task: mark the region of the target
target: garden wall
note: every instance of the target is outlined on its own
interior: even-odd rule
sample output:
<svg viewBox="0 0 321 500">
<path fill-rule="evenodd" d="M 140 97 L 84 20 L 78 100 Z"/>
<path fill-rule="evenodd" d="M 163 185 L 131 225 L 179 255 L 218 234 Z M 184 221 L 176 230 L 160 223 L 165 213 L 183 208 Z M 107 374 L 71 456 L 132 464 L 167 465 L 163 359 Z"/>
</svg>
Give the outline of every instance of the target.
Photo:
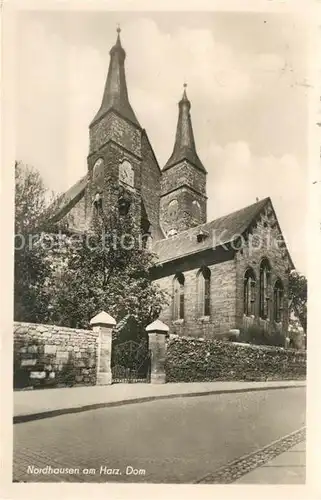
<svg viewBox="0 0 321 500">
<path fill-rule="evenodd" d="M 306 351 L 276 347 L 261 346 L 214 340 L 205 340 L 182 337 L 176 337 L 168 339 L 166 361 L 165 366 L 167 382 L 180 382 L 223 381 L 240 381 L 244 380 L 253 381 L 306 379 Z"/>
<path fill-rule="evenodd" d="M 84 385 L 95 385 L 96 377 L 97 333 L 91 330 L 74 329 L 52 325 L 48 325 L 14 322 L 14 388 L 21 388 L 29 386 L 49 385 L 53 386 Z"/>
</svg>

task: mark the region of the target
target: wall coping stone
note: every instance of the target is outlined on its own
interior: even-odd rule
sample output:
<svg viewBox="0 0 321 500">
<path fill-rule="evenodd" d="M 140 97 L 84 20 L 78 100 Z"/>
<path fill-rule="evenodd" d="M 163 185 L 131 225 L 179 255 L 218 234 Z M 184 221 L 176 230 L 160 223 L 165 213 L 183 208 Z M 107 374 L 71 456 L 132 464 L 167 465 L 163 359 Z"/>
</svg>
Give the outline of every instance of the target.
<svg viewBox="0 0 321 500">
<path fill-rule="evenodd" d="M 146 327 L 146 332 L 150 333 L 155 332 L 166 333 L 169 331 L 169 327 L 166 324 L 159 320 L 157 320 L 153 322 Z"/>
<path fill-rule="evenodd" d="M 95 326 L 99 325 L 106 326 L 115 326 L 116 324 L 116 320 L 110 315 L 104 311 L 102 311 L 91 319 L 90 322 L 91 326 Z"/>
<path fill-rule="evenodd" d="M 20 333 L 18 329 L 20 328 L 24 328 L 28 327 L 28 328 L 32 329 L 40 327 L 46 328 L 46 331 L 49 330 L 53 333 L 70 332 L 80 333 L 84 333 L 88 334 L 89 333 L 93 334 L 92 330 L 81 329 L 77 328 L 77 329 L 69 327 L 61 326 L 62 327 L 52 324 L 45 324 L 35 323 L 21 322 L 15 321 L 13 322 L 14 330 L 16 333 Z M 40 333 L 39 330 L 38 333 Z"/>
</svg>

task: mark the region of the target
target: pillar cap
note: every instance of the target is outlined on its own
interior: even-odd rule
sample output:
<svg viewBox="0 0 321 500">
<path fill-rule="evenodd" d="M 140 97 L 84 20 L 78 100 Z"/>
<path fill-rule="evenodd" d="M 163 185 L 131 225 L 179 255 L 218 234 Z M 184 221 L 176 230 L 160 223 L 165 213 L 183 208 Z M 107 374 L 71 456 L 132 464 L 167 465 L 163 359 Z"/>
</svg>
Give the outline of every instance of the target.
<svg viewBox="0 0 321 500">
<path fill-rule="evenodd" d="M 115 326 L 116 324 L 116 320 L 110 315 L 104 311 L 102 311 L 91 319 L 90 321 L 90 325 L 93 326 L 101 325 L 102 326 Z"/>
<path fill-rule="evenodd" d="M 166 333 L 169 331 L 169 327 L 166 324 L 159 320 L 157 320 L 147 326 L 146 328 L 146 332 L 150 333 L 155 332 Z"/>
</svg>

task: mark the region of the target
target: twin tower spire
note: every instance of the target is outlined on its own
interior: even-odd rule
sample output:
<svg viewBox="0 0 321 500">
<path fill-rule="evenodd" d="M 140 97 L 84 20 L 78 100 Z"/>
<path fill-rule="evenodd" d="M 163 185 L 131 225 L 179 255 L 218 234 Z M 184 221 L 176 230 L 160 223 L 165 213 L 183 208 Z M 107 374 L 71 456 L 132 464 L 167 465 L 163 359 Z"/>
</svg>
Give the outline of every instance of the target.
<svg viewBox="0 0 321 500">
<path fill-rule="evenodd" d="M 101 105 L 90 126 L 99 121 L 108 111 L 113 110 L 121 116 L 140 128 L 141 127 L 133 110 L 129 101 L 125 73 L 125 64 L 126 53 L 121 44 L 120 35 L 121 30 L 118 26 L 116 44 L 110 49 L 110 62 Z M 167 170 L 172 166 L 183 160 L 188 160 L 196 167 L 206 173 L 206 171 L 199 158 L 196 151 L 195 143 L 190 113 L 191 104 L 187 97 L 186 90 L 186 84 L 184 84 L 184 90 L 182 98 L 179 103 L 179 113 L 174 147 L 173 152 L 163 170 Z"/>
</svg>

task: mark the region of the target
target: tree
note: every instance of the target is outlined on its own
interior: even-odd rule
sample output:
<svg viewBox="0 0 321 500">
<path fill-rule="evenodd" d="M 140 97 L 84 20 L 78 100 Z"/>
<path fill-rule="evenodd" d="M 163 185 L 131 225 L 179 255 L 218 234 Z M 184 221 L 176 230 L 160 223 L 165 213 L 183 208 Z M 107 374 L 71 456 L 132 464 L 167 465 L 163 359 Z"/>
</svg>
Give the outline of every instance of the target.
<svg viewBox="0 0 321 500">
<path fill-rule="evenodd" d="M 51 272 L 50 264 L 47 258 L 46 250 L 39 244 L 41 237 L 41 230 L 44 226 L 49 199 L 48 192 L 38 171 L 32 167 L 16 162 L 15 167 L 15 230 L 14 263 L 14 318 L 18 321 L 36 322 L 45 321 L 47 317 L 48 296 L 44 285 Z"/>
<path fill-rule="evenodd" d="M 118 208 L 105 217 L 101 212 L 99 222 L 93 230 L 84 234 L 76 234 L 66 237 L 64 245 L 64 254 L 57 277 L 51 284 L 50 322 L 76 328 L 88 328 L 90 318 L 104 309 L 118 321 L 128 315 L 135 318 L 142 333 L 147 324 L 157 318 L 166 299 L 166 294 L 157 284 L 152 281 L 150 271 L 155 261 L 155 256 L 145 247 L 137 229 L 130 215 L 119 216 Z"/>
<path fill-rule="evenodd" d="M 307 281 L 306 277 L 302 274 L 296 271 L 291 271 L 289 279 L 289 298 L 294 311 L 298 317 L 304 331 L 306 334 L 307 328 Z"/>
</svg>

